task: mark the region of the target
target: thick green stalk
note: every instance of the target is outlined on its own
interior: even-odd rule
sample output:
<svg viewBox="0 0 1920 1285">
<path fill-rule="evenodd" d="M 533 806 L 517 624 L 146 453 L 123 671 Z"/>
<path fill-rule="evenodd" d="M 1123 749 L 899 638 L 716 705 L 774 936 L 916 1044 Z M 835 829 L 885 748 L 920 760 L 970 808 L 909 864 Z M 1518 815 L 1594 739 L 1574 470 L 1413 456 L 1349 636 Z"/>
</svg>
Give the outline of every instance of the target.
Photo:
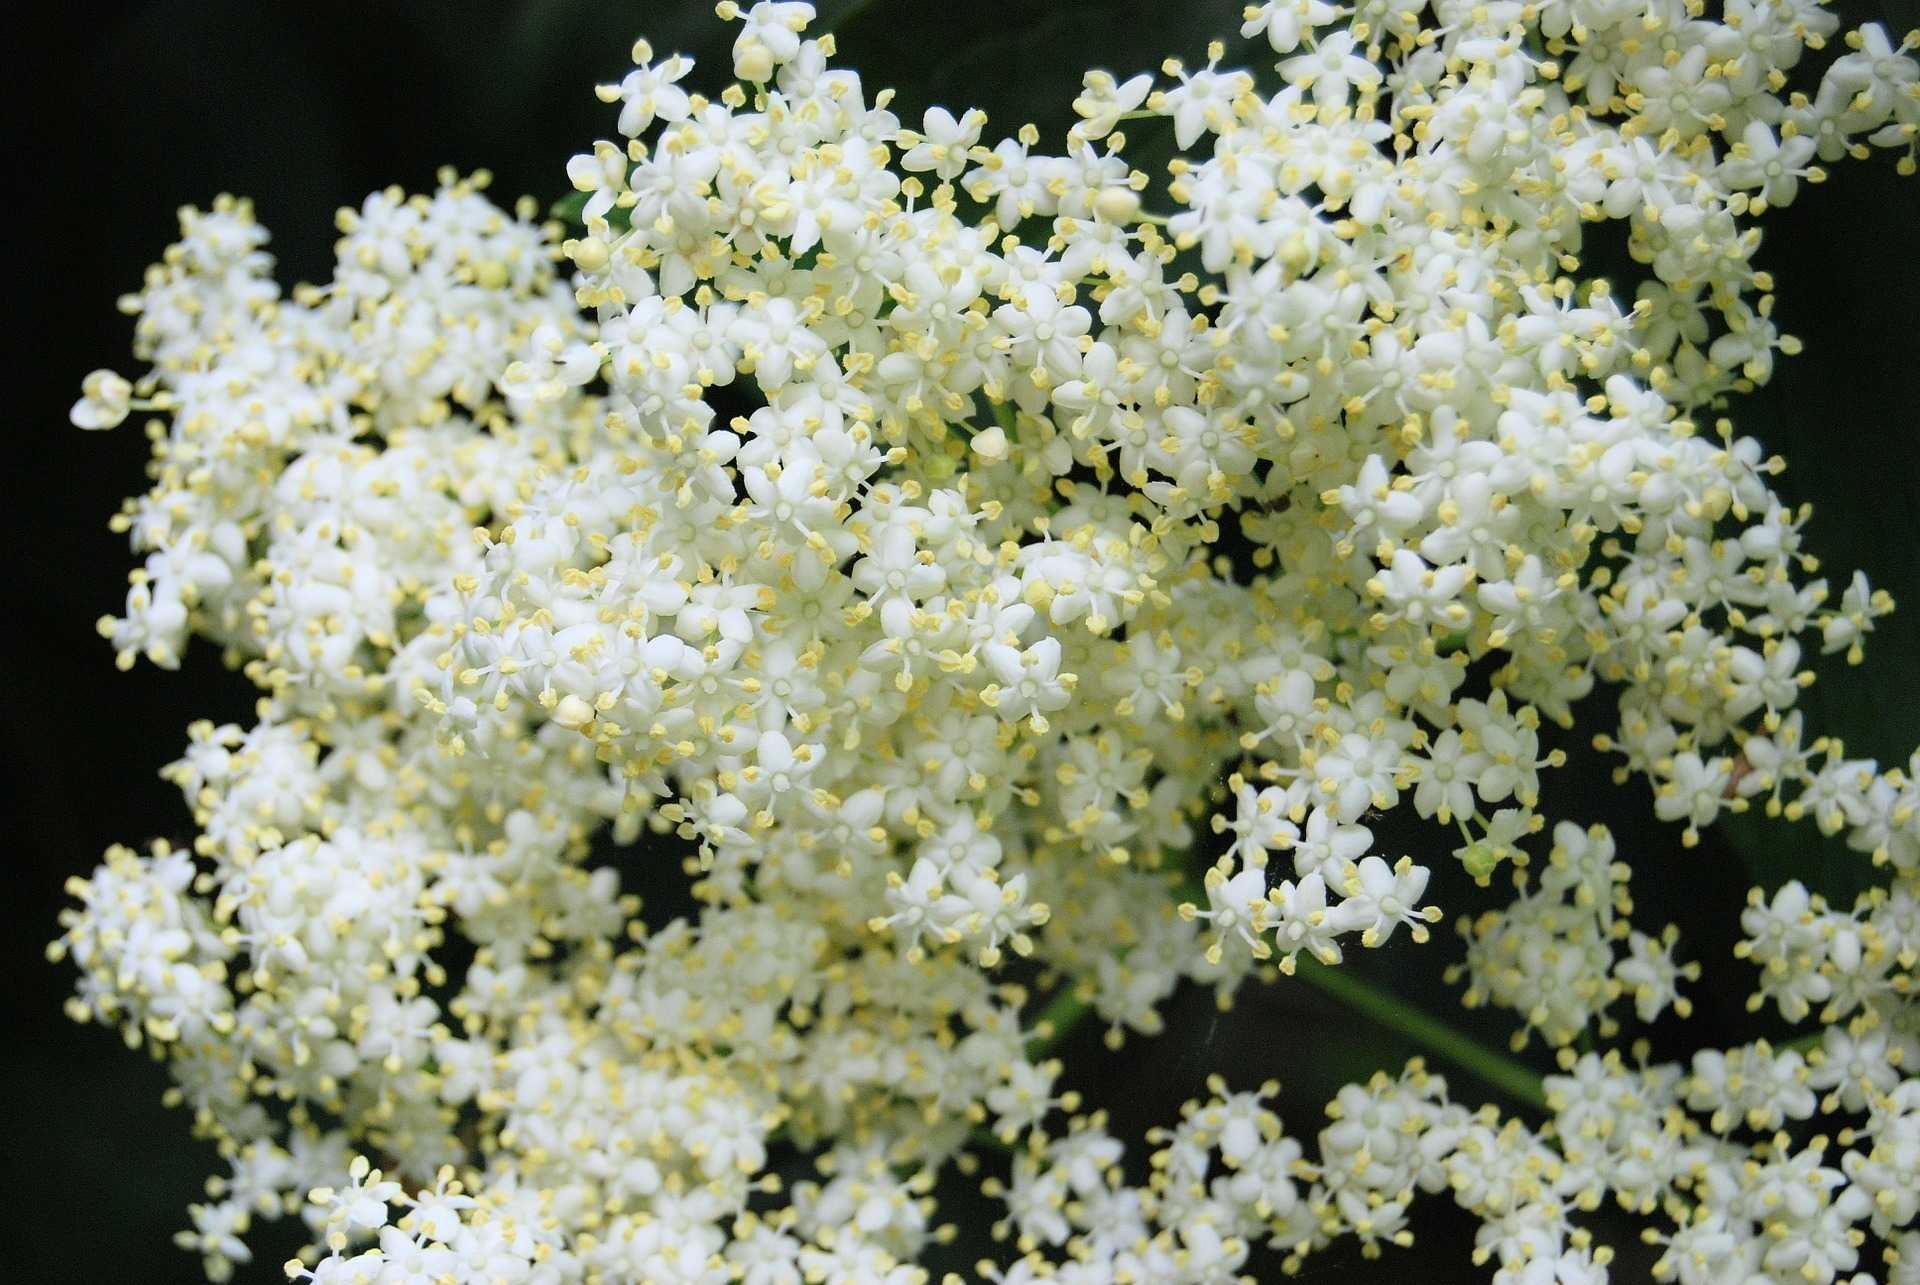
<svg viewBox="0 0 1920 1285">
<path fill-rule="evenodd" d="M 1401 1034 L 1437 1058 L 1466 1071 L 1515 1100 L 1543 1111 L 1547 1105 L 1541 1077 L 1529 1068 L 1505 1054 L 1483 1046 L 1442 1021 L 1343 968 L 1330 967 L 1302 957 L 1294 974 L 1377 1024 Z"/>
<path fill-rule="evenodd" d="M 1484 1083 L 1537 1110 L 1546 1110 L 1545 1092 L 1540 1075 L 1504 1053 L 1483 1046 L 1441 1020 L 1400 999 L 1350 970 L 1323 965 L 1305 955 L 1297 956 L 1294 974 L 1377 1024 L 1404 1035 L 1428 1053 L 1474 1075 Z M 1205 906 L 1208 899 L 1204 887 L 1184 881 L 1175 894 L 1181 900 Z"/>
<path fill-rule="evenodd" d="M 1543 1112 L 1548 1107 L 1540 1075 L 1516 1060 L 1476 1042 L 1443 1022 L 1347 970 L 1332 968 L 1302 957 L 1294 974 L 1378 1025 L 1401 1034 L 1434 1057 L 1467 1072 L 1516 1101 Z M 1037 1032 L 1027 1041 L 1028 1056 L 1038 1060 L 1053 1051 L 1092 1012 L 1088 1003 L 1079 997 L 1077 984 L 1068 983 L 1047 1002 L 1037 1021 L 1049 1028 L 1045 1034 Z"/>
<path fill-rule="evenodd" d="M 1795 1037 L 1789 1040 L 1775 1044 L 1776 1052 L 1797 1052 L 1803 1055 L 1822 1046 L 1824 1042 L 1825 1027 Z"/>
<path fill-rule="evenodd" d="M 1062 1042 L 1068 1033 L 1078 1025 L 1091 1011 L 1090 1005 L 1079 997 L 1077 981 L 1068 980 L 1039 1013 L 1038 1023 L 1047 1028 L 1044 1033 L 1038 1031 L 1027 1040 L 1027 1053 L 1030 1058 L 1038 1059 L 1043 1057 Z"/>
</svg>

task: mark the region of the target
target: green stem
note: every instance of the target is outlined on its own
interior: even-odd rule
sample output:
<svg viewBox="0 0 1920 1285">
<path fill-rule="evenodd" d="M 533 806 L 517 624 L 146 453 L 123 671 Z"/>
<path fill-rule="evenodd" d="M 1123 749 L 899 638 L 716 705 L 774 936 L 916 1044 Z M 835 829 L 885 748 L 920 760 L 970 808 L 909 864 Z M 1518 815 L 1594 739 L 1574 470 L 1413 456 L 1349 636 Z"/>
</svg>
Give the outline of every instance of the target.
<svg viewBox="0 0 1920 1285">
<path fill-rule="evenodd" d="M 1399 1033 L 1437 1057 L 1471 1073 L 1481 1081 L 1538 1110 L 1546 1110 L 1546 1096 L 1540 1075 L 1507 1055 L 1481 1045 L 1439 1019 L 1398 998 L 1349 969 L 1326 966 L 1304 954 L 1297 957 L 1294 975 L 1382 1026 Z M 1175 887 L 1175 898 L 1205 905 L 1208 899 L 1204 887 L 1187 880 Z"/>
<path fill-rule="evenodd" d="M 1033 1059 L 1042 1058 L 1060 1044 L 1063 1040 L 1091 1011 L 1090 1005 L 1080 997 L 1078 983 L 1068 980 L 1039 1013 L 1038 1024 L 1045 1027 L 1045 1031 L 1037 1031 L 1027 1042 L 1027 1055 Z"/>
<path fill-rule="evenodd" d="M 1504 1054 L 1481 1045 L 1441 1021 L 1343 968 L 1329 967 L 1302 957 L 1294 974 L 1374 1022 L 1405 1037 L 1441 1059 L 1469 1073 L 1516 1100 L 1543 1112 L 1548 1105 L 1540 1075 Z"/>
<path fill-rule="evenodd" d="M 1301 956 L 1294 974 L 1377 1024 L 1401 1034 L 1436 1057 L 1466 1071 L 1515 1100 L 1542 1111 L 1548 1109 L 1541 1076 L 1515 1059 L 1479 1044 L 1438 1019 L 1409 1004 L 1346 969 L 1332 968 Z M 1080 997 L 1076 983 L 1068 983 L 1047 1002 L 1036 1023 L 1047 1028 L 1044 1033 L 1037 1031 L 1027 1042 L 1027 1056 L 1037 1060 L 1052 1052 L 1091 1014 L 1091 1006 Z"/>
<path fill-rule="evenodd" d="M 1792 1051 L 1804 1054 L 1823 1045 L 1825 1032 L 1823 1028 L 1775 1045 L 1776 1050 L 1780 1052 Z"/>
</svg>

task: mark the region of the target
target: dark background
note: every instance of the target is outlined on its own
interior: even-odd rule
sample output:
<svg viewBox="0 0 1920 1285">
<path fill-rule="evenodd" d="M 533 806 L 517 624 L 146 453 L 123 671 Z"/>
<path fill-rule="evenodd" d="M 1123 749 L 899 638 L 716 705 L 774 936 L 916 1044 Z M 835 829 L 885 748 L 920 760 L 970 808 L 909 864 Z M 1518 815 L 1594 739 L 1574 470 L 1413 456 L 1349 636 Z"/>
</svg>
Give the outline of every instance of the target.
<svg viewBox="0 0 1920 1285">
<path fill-rule="evenodd" d="M 13 414 L 0 511 L 11 535 L 0 643 L 0 805 L 9 824 L 5 978 L 0 1007 L 0 1193 L 21 1218 L 0 1243 L 0 1282 L 199 1280 L 197 1263 L 168 1244 L 216 1161 L 159 1102 L 164 1073 L 104 1030 L 67 1023 L 59 1010 L 72 978 L 43 958 L 69 875 L 88 872 L 107 843 L 186 834 L 184 809 L 155 771 L 178 754 L 193 717 L 248 718 L 250 690 L 198 647 L 181 673 L 117 672 L 91 621 L 119 606 L 130 555 L 104 524 L 123 496 L 143 489 L 144 441 L 133 423 L 111 434 L 80 434 L 65 422 L 82 375 L 100 365 L 132 373 L 128 322 L 113 306 L 174 235 L 173 209 L 229 191 L 254 197 L 286 283 L 329 276 L 334 210 L 389 182 L 430 189 L 437 165 L 492 169 L 496 200 L 564 193 L 563 160 L 612 128 L 591 84 L 621 74 L 633 36 L 696 56 L 703 89 L 725 74 L 730 33 L 704 0 L 277 4 L 213 0 L 201 3 L 13 5 L 5 16 L 7 146 L 5 388 L 24 399 Z M 1878 154 L 1769 217 L 1762 262 L 1779 276 L 1778 319 L 1808 347 L 1733 414 L 1792 463 L 1783 491 L 1820 505 L 1809 538 L 1838 585 L 1859 565 L 1908 608 L 1881 627 L 1860 670 L 1830 662 L 1807 698 L 1810 725 L 1846 735 L 1851 751 L 1902 760 L 1920 737 L 1920 580 L 1913 531 L 1920 481 L 1913 379 L 1920 374 L 1920 188 Z M 1170 53 L 1201 61 L 1208 38 L 1236 34 L 1241 0 L 875 2 L 839 30 L 843 60 L 901 93 L 895 107 L 910 122 L 930 103 L 986 108 L 991 139 L 1031 119 L 1057 144 L 1082 67 L 1149 70 Z M 1064 1049 L 1072 1077 L 1131 1140 L 1223 1069 L 1239 1088 L 1283 1074 L 1289 1128 L 1309 1135 L 1333 1086 L 1414 1051 L 1291 984 L 1247 993 L 1224 1019 L 1196 992 L 1175 996 L 1167 1035 L 1109 1057 L 1088 1032 Z M 1856 885 L 1860 860 L 1802 828 L 1726 826 L 1690 853 L 1648 815 L 1643 788 L 1617 789 L 1580 755 L 1548 783 L 1548 815 L 1613 823 L 1642 907 L 1672 913 L 1708 970 L 1693 1023 L 1654 1034 L 1661 1055 L 1762 1034 L 1740 1011 L 1749 977 L 1728 955 L 1743 887 L 1794 875 L 1840 894 Z M 1308 1265 L 1322 1280 L 1470 1279 L 1471 1229 L 1439 1198 L 1418 1215 L 1421 1255 L 1364 1263 L 1348 1244 Z M 1422 949 L 1398 940 L 1360 965 L 1407 994 L 1441 1001 L 1440 969 L 1460 952 L 1446 926 Z M 967 1230 L 952 1266 L 964 1271 L 982 1248 L 987 1211 L 957 1191 L 947 1213 Z M 1897 34 L 1920 19 L 1915 0 L 1844 4 L 1849 22 L 1882 18 Z M 1616 1225 L 1598 1228 L 1622 1253 L 1616 1280 L 1645 1277 L 1636 1237 Z M 274 1281 L 289 1243 L 264 1235 L 249 1280 Z M 1473 906 L 1473 890 L 1439 876 L 1434 895 L 1452 912 Z M 1484 1012 L 1460 1021 L 1497 1046 L 1511 1028 Z M 1455 1074 L 1455 1094 L 1479 1102 L 1482 1088 Z M 860 5 L 820 0 L 825 19 Z"/>
</svg>

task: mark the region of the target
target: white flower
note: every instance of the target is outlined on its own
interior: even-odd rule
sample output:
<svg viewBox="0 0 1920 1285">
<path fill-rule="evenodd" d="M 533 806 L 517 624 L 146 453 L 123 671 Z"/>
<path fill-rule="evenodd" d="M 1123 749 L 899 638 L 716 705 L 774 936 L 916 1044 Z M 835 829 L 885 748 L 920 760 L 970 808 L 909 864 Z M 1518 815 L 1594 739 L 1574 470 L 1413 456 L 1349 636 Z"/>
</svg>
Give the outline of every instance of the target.
<svg viewBox="0 0 1920 1285">
<path fill-rule="evenodd" d="M 1267 881 L 1263 863 L 1250 862 L 1230 877 L 1219 867 L 1210 868 L 1205 880 L 1208 897 L 1208 910 L 1198 912 L 1198 916 L 1209 921 L 1216 935 L 1214 943 L 1209 949 L 1210 959 L 1219 960 L 1223 941 L 1230 935 L 1235 936 L 1258 957 L 1265 957 L 1268 949 L 1260 937 L 1270 926 L 1267 901 Z"/>
<path fill-rule="evenodd" d="M 720 8 L 722 18 L 740 18 L 744 25 L 733 46 L 733 71 L 740 80 L 758 84 L 770 80 L 776 67 L 793 60 L 801 49 L 799 34 L 815 17 L 814 6 L 799 0 L 760 0 L 742 15 L 737 5 L 729 1 Z"/>
<path fill-rule="evenodd" d="M 1587 1213 L 1617 1203 L 1664 1249 L 1654 1274 L 1686 1281 L 1854 1273 L 1863 1237 L 1898 1245 L 1920 1189 L 1912 973 L 1920 944 L 1920 755 L 1894 768 L 1857 755 L 1799 708 L 1813 645 L 1855 659 L 1892 602 L 1863 578 L 1817 580 L 1807 515 L 1772 490 L 1779 463 L 1738 430 L 1738 399 L 1799 347 L 1776 323 L 1757 219 L 1856 150 L 1915 150 L 1914 44 L 1868 27 L 1789 93 L 1839 21 L 1807 0 L 1680 14 L 1608 0 L 1419 9 L 1282 0 L 1243 13 L 1251 71 L 1161 63 L 1162 81 L 1087 73 L 1067 139 L 983 139 L 981 111 L 934 106 L 908 129 L 797 3 L 723 1 L 737 83 L 696 96 L 687 59 L 633 46 L 633 68 L 600 90 L 613 134 L 565 163 L 585 207 L 579 236 L 487 201 L 483 174 L 344 210 L 331 282 L 282 293 L 246 202 L 182 211 L 180 238 L 129 297 L 138 375 L 91 374 L 71 418 L 89 429 L 150 412 L 151 486 L 114 519 L 134 558 L 121 615 L 98 622 L 119 663 L 178 666 L 198 636 L 260 690 L 252 726 L 197 724 L 168 776 L 193 817 L 191 846 L 111 850 L 75 893 L 51 952 L 77 968 L 71 1011 L 152 1050 L 228 1163 L 179 1239 L 216 1279 L 247 1259 L 250 1221 L 302 1210 L 301 1280 L 915 1280 L 941 1229 L 936 1193 L 977 1159 L 981 1124 L 1012 1146 L 997 1280 L 1229 1280 L 1264 1243 L 1289 1273 L 1353 1238 L 1368 1255 L 1408 1243 L 1414 1199 L 1443 1191 L 1476 1220 L 1475 1253 L 1499 1282 L 1598 1281 L 1609 1263 Z M 1570 753 L 1608 754 L 1685 833 L 1746 807 L 1841 838 L 1876 882 L 1849 907 L 1795 883 L 1755 890 L 1739 918 L 1758 1007 L 1810 1026 L 1806 1045 L 1694 1049 L 1655 1063 L 1627 1027 L 1683 1015 L 1698 968 L 1627 892 L 1637 867 L 1550 782 Z M 1216 1080 L 1133 1155 L 1062 1086 L 1079 1011 L 1112 1042 L 1164 1032 L 1191 980 L 1225 1009 L 1305 953 L 1357 1048 L 1383 1020 L 1461 1073 L 1451 1087 L 1420 1063 L 1340 1089 L 1311 1153 L 1271 1104 Z M 1438 917 L 1428 867 L 1373 852 L 1400 828 L 1474 879 L 1461 1000 L 1509 1024 L 1511 1061 L 1341 967 L 1348 946 L 1416 949 Z M 674 842 L 685 895 L 642 908 L 609 855 Z M 1180 154 L 1153 166 L 1122 124 L 1153 116 Z M 1779 1132 L 1820 1112 L 1848 1116 L 1835 1144 Z M 1615 280 L 1590 276 L 1605 222 L 1620 222 Z M 1537 1081 L 1536 1033 L 1566 1073 Z"/>
<path fill-rule="evenodd" d="M 1073 100 L 1073 109 L 1082 119 L 1073 128 L 1073 138 L 1091 141 L 1101 139 L 1112 133 L 1122 118 L 1140 108 L 1147 99 L 1153 83 L 1151 74 L 1142 73 L 1120 83 L 1108 72 L 1097 70 L 1085 73 L 1082 94 Z"/>
<path fill-rule="evenodd" d="M 936 106 L 925 111 L 921 133 L 914 135 L 903 134 L 901 141 L 906 148 L 901 158 L 902 168 L 915 172 L 932 171 L 941 181 L 950 181 L 959 177 L 966 169 L 987 117 L 977 110 L 966 112 L 958 120 L 944 108 Z"/>
<path fill-rule="evenodd" d="M 72 408 L 69 414 L 70 421 L 76 426 L 87 430 L 110 429 L 124 421 L 131 408 L 133 390 L 129 382 L 111 370 L 95 370 L 83 380 L 83 396 Z"/>
<path fill-rule="evenodd" d="M 1337 32 L 1319 40 L 1312 52 L 1285 60 L 1278 67 L 1282 76 L 1288 83 L 1310 91 L 1316 104 L 1323 108 L 1344 105 L 1353 89 L 1365 95 L 1378 88 L 1383 77 L 1375 64 L 1357 55 L 1355 38 L 1347 32 Z"/>
<path fill-rule="evenodd" d="M 1663 784 L 1655 799 L 1656 814 L 1663 820 L 1685 820 L 1688 824 L 1686 836 L 1690 843 L 1697 834 L 1698 828 L 1710 823 L 1728 803 L 1727 793 L 1731 780 L 1731 762 L 1725 758 L 1705 760 L 1697 753 L 1690 751 L 1674 756 L 1670 779 Z"/>
<path fill-rule="evenodd" d="M 1240 34 L 1245 38 L 1252 38 L 1264 33 L 1275 53 L 1292 53 L 1313 29 L 1332 23 L 1338 12 L 1322 0 L 1266 0 L 1262 4 L 1248 6 Z"/>
<path fill-rule="evenodd" d="M 1457 730 L 1449 728 L 1435 740 L 1419 763 L 1419 778 L 1414 797 L 1415 808 L 1422 816 L 1437 816 L 1443 825 L 1454 817 L 1471 815 L 1474 809 L 1473 786 L 1478 774 L 1489 760 L 1479 751 L 1469 751 Z"/>
<path fill-rule="evenodd" d="M 1813 158 L 1816 142 L 1810 137 L 1796 136 L 1780 141 L 1766 123 L 1755 120 L 1748 125 L 1742 137 L 1739 151 L 1722 164 L 1719 174 L 1723 182 L 1736 189 L 1757 189 L 1768 205 L 1783 206 L 1791 203 L 1798 189 L 1798 181 L 1809 174 L 1805 164 Z"/>
<path fill-rule="evenodd" d="M 641 136 L 656 120 L 675 122 L 685 119 L 691 110 L 688 95 L 676 85 L 694 66 L 693 60 L 674 53 L 657 66 L 651 65 L 653 52 L 649 43 L 642 39 L 634 45 L 631 55 L 637 66 L 625 76 L 617 86 L 603 86 L 598 92 L 603 101 L 622 103 L 617 126 L 620 133 L 630 138 Z"/>
<path fill-rule="evenodd" d="M 1430 871 L 1404 857 L 1390 868 L 1379 856 L 1361 859 L 1343 889 L 1348 897 L 1340 906 L 1339 917 L 1348 928 L 1361 931 L 1363 944 L 1370 946 L 1387 941 L 1402 922 L 1411 925 L 1415 940 L 1425 939 L 1425 924 L 1438 916 L 1417 904 L 1428 883 Z"/>
<path fill-rule="evenodd" d="M 310 1200 L 325 1211 L 327 1224 L 343 1232 L 362 1232 L 381 1228 L 389 1218 L 388 1204 L 401 1195 L 401 1184 L 384 1178 L 380 1170 L 371 1168 L 365 1157 L 356 1155 L 349 1170 L 347 1186 L 339 1189 L 327 1187 L 315 1188 L 309 1195 Z"/>
<path fill-rule="evenodd" d="M 1068 703 L 1075 675 L 1059 673 L 1062 651 L 1057 639 L 1044 638 L 1023 650 L 1001 643 L 990 644 L 982 650 L 988 666 L 998 682 L 982 690 L 982 698 L 1006 719 L 1027 719 L 1035 733 L 1044 733 L 1049 725 L 1045 714 L 1063 709 Z"/>
<path fill-rule="evenodd" d="M 1252 89 L 1251 77 L 1239 72 L 1219 73 L 1209 67 L 1191 75 L 1180 73 L 1180 83 L 1162 93 L 1160 109 L 1174 119 L 1176 144 L 1183 149 L 1193 146 L 1203 132 L 1221 133 L 1232 126 L 1234 101 Z"/>
</svg>

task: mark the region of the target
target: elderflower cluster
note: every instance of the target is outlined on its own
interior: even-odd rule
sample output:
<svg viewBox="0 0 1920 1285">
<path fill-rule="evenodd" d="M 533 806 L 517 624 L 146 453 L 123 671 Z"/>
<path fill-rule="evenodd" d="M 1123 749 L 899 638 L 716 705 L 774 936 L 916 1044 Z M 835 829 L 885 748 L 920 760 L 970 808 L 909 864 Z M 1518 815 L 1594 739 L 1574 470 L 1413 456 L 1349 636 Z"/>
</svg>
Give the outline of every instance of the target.
<svg viewBox="0 0 1920 1285">
<path fill-rule="evenodd" d="M 1648 1218 L 1662 1280 L 1867 1280 L 1870 1237 L 1899 1281 L 1920 1280 L 1920 1081 L 1910 1078 L 1920 920 L 1920 773 L 1853 758 L 1794 709 L 1812 651 L 1854 659 L 1890 601 L 1857 573 L 1835 598 L 1769 479 L 1782 466 L 1721 413 L 1798 346 L 1776 326 L 1756 220 L 1844 157 L 1920 144 L 1920 66 L 1876 25 L 1847 33 L 1812 0 L 1731 0 L 1717 18 L 1675 0 L 1249 6 L 1238 46 L 1127 79 L 1090 71 L 1058 152 L 1029 125 L 993 143 L 983 113 L 932 108 L 913 124 L 842 66 L 805 2 L 724 3 L 738 29 L 729 84 L 639 42 L 630 73 L 598 90 L 618 134 L 571 159 L 575 227 L 492 205 L 483 174 L 343 212 L 333 281 L 282 295 L 246 202 L 182 211 L 180 240 L 127 300 L 144 375 L 92 374 L 72 417 L 84 429 L 149 415 L 153 486 L 115 520 L 144 560 L 104 633 L 122 662 L 176 666 L 193 635 L 218 646 L 262 691 L 252 725 L 199 723 L 171 768 L 198 829 L 190 845 L 108 852 L 52 948 L 81 972 L 71 1010 L 153 1048 L 229 1167 L 179 1238 L 219 1280 L 247 1261 L 252 1220 L 298 1214 L 312 1234 L 296 1280 L 912 1282 L 942 1226 L 932 1187 L 1011 1148 L 994 1281 L 1231 1281 L 1270 1251 L 1289 1269 L 1350 1236 L 1370 1254 L 1406 1243 L 1413 1197 L 1446 1193 L 1483 1222 L 1477 1252 L 1503 1282 L 1600 1282 L 1612 1256 L 1575 1217 L 1611 1199 Z M 1466 1002 L 1500 1005 L 1560 1052 L 1530 1119 L 1460 1106 L 1422 1065 L 1340 1091 L 1310 1161 L 1260 1093 L 1215 1092 L 1153 1137 L 1148 1166 L 1068 1089 L 1050 1037 L 1082 1009 L 1115 1041 L 1158 1032 L 1173 992 L 1337 967 L 1349 949 L 1427 938 L 1442 853 L 1483 887 L 1506 862 L 1516 895 L 1467 923 Z M 1740 916 L 1762 1003 L 1821 1024 L 1804 1047 L 1702 1050 L 1688 1067 L 1575 1048 L 1677 1012 L 1699 970 L 1673 932 L 1637 928 L 1611 835 L 1541 811 L 1547 732 L 1581 711 L 1686 842 L 1728 810 L 1811 819 L 1893 874 L 1845 914 L 1790 883 Z M 662 921 L 621 891 L 620 863 L 679 840 L 698 910 Z M 1382 850 L 1376 818 L 1396 808 L 1430 824 L 1426 858 Z M 1591 226 L 1615 222 L 1629 258 L 1616 281 L 1584 268 Z M 1133 124 L 1177 142 L 1168 175 L 1129 164 Z M 1795 1127 L 1839 1111 L 1855 1121 L 1832 1138 Z"/>
</svg>

